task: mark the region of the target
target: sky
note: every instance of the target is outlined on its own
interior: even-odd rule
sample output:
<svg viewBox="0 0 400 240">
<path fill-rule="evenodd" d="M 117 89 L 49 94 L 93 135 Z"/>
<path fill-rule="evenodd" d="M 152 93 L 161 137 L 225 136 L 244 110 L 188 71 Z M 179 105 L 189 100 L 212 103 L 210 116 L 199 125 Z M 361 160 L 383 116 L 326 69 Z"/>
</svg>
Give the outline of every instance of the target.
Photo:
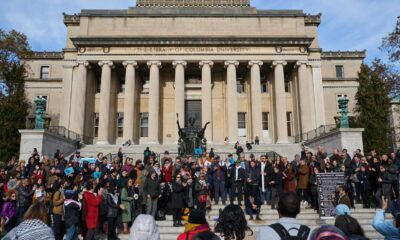
<svg viewBox="0 0 400 240">
<path fill-rule="evenodd" d="M 367 50 L 367 58 L 365 62 L 369 63 L 375 58 L 387 59 L 387 55 L 379 49 L 383 38 L 394 29 L 396 20 L 400 13 L 400 0 L 252 0 L 252 6 L 262 9 L 301 9 L 306 13 L 315 14 L 322 13 L 322 22 L 319 28 L 319 38 L 320 46 L 324 51 L 335 50 L 347 51 L 352 50 Z M 61 51 L 66 41 L 66 29 L 63 23 L 63 12 L 70 14 L 79 13 L 81 9 L 125 9 L 135 5 L 135 0 L 2 0 L 0 11 L 0 28 L 7 30 L 14 29 L 27 35 L 33 51 Z"/>
</svg>

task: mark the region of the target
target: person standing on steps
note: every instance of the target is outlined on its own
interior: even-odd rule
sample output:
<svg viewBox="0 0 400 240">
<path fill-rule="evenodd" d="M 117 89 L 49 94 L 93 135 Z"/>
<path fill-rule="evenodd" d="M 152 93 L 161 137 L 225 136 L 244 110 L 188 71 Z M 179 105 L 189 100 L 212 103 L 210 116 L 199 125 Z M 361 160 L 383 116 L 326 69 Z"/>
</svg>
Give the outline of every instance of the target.
<svg viewBox="0 0 400 240">
<path fill-rule="evenodd" d="M 173 226 L 176 227 L 184 226 L 181 221 L 182 215 L 182 210 L 185 206 L 184 197 L 185 192 L 188 185 L 186 182 L 182 182 L 182 178 L 180 174 L 178 174 L 172 184 L 172 192 L 170 204 L 170 209 L 172 209 L 173 215 Z"/>
</svg>

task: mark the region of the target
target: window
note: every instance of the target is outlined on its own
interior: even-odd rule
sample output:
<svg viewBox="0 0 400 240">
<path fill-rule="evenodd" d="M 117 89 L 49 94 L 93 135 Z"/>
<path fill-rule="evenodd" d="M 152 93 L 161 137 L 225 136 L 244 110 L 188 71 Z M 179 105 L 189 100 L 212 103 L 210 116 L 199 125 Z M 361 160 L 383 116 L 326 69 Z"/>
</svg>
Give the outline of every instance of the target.
<svg viewBox="0 0 400 240">
<path fill-rule="evenodd" d="M 48 66 L 41 66 L 40 71 L 40 79 L 48 79 L 49 77 L 49 73 L 50 67 Z"/>
<path fill-rule="evenodd" d="M 343 78 L 344 74 L 344 69 L 343 65 L 337 65 L 336 67 L 335 65 L 336 73 L 336 78 Z"/>
<path fill-rule="evenodd" d="M 99 113 L 97 112 L 94 113 L 93 121 L 94 125 L 93 123 L 94 129 L 94 137 L 98 137 L 99 121 Z"/>
<path fill-rule="evenodd" d="M 140 137 L 148 137 L 148 122 L 149 124 L 148 113 L 146 112 L 142 112 L 144 113 L 140 113 Z"/>
<path fill-rule="evenodd" d="M 263 130 L 269 130 L 269 112 L 263 112 L 262 115 L 262 124 Z"/>
<path fill-rule="evenodd" d="M 48 102 L 48 96 L 44 95 L 39 95 L 35 98 L 44 98 L 46 100 L 46 104 L 44 106 L 44 112 L 48 111 L 47 110 Z"/>
<path fill-rule="evenodd" d="M 144 94 L 149 94 L 150 83 L 149 79 L 144 79 L 142 82 L 142 89 L 141 93 Z"/>
<path fill-rule="evenodd" d="M 291 91 L 291 81 L 289 80 L 290 81 L 285 80 L 285 91 L 286 93 L 290 93 Z"/>
<path fill-rule="evenodd" d="M 244 112 L 239 112 L 238 115 L 238 137 L 246 137 L 246 113 Z"/>
<path fill-rule="evenodd" d="M 285 90 L 286 93 L 290 93 L 291 91 L 291 72 L 289 71 L 285 71 L 284 74 Z"/>
<path fill-rule="evenodd" d="M 243 81 L 241 80 L 237 80 L 237 93 L 244 93 L 245 91 L 245 86 Z"/>
<path fill-rule="evenodd" d="M 268 83 L 267 79 L 265 75 L 262 75 L 260 81 L 261 79 L 261 93 L 268 93 Z"/>
<path fill-rule="evenodd" d="M 119 112 L 118 114 L 117 112 L 117 137 L 123 137 L 123 132 L 124 118 L 124 114 L 123 112 Z"/>
<path fill-rule="evenodd" d="M 293 129 L 292 128 L 292 112 L 287 112 L 287 128 L 288 136 L 292 136 Z"/>
<path fill-rule="evenodd" d="M 119 85 L 118 87 L 119 93 L 124 93 L 125 91 L 125 77 L 123 76 L 119 78 Z"/>
</svg>

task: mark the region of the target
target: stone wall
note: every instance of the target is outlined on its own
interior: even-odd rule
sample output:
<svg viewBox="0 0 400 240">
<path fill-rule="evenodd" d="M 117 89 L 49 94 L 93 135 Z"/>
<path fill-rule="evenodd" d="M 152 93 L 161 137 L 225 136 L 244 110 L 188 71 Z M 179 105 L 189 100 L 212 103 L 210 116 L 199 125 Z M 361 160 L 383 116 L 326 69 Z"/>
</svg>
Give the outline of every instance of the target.
<svg viewBox="0 0 400 240">
<path fill-rule="evenodd" d="M 21 135 L 20 150 L 19 159 L 25 160 L 27 161 L 33 152 L 33 148 L 37 148 L 38 153 L 42 156 L 47 154 L 51 159 L 58 148 L 62 152 L 67 156 L 71 154 L 75 149 L 75 145 L 74 141 L 66 139 L 56 135 L 49 133 L 44 130 L 40 130 L 34 129 L 35 130 L 28 129 L 30 130 L 19 130 Z"/>
<path fill-rule="evenodd" d="M 353 129 L 348 129 L 343 128 L 337 129 L 331 132 L 321 136 L 305 142 L 304 145 L 312 149 L 316 150 L 318 146 L 323 146 L 325 150 L 328 154 L 332 154 L 334 148 L 338 148 L 340 150 L 346 148 L 350 155 L 357 149 L 361 149 L 361 152 L 363 152 L 363 145 L 362 134 L 364 130 L 359 128 Z"/>
</svg>

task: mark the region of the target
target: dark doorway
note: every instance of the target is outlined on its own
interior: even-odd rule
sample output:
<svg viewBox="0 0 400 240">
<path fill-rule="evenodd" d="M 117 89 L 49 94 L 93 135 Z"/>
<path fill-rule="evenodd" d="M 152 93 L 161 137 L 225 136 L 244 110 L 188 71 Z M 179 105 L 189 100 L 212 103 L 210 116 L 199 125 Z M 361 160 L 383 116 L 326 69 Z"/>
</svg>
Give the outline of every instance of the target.
<svg viewBox="0 0 400 240">
<path fill-rule="evenodd" d="M 185 126 L 188 127 L 190 126 L 189 120 L 190 118 L 195 119 L 194 127 L 196 127 L 201 128 L 202 123 L 201 112 L 201 100 L 186 100 L 185 103 Z"/>
</svg>

